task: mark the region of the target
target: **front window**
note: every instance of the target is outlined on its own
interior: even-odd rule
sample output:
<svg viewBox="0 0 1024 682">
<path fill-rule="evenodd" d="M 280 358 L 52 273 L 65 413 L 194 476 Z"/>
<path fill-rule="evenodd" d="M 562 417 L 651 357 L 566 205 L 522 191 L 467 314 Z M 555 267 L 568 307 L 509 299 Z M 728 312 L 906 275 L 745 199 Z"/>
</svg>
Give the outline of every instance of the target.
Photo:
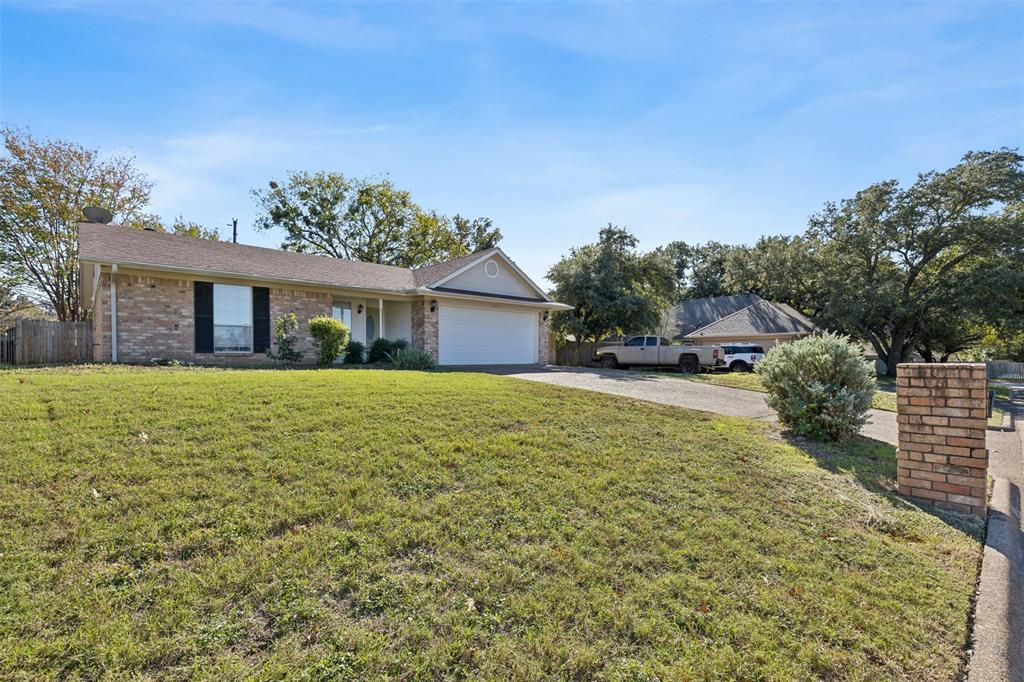
<svg viewBox="0 0 1024 682">
<path fill-rule="evenodd" d="M 658 342 L 658 337 L 651 336 L 646 338 L 646 346 L 653 347 L 657 346 Z"/>
<path fill-rule="evenodd" d="M 214 284 L 214 352 L 252 352 L 252 287 L 218 284 Z"/>
<path fill-rule="evenodd" d="M 624 346 L 632 347 L 639 346 L 643 346 L 644 342 L 644 337 L 633 337 L 626 342 Z"/>
</svg>

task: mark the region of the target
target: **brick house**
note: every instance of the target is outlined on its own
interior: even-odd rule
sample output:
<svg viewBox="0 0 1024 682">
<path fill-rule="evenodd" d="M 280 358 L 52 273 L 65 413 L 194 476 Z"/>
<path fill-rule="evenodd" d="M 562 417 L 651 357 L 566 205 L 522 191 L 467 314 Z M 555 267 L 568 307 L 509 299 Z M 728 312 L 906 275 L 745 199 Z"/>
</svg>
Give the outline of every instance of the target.
<svg viewBox="0 0 1024 682">
<path fill-rule="evenodd" d="M 269 362 L 265 352 L 272 344 L 271 321 L 292 311 L 300 321 L 298 348 L 310 362 L 314 357 L 307 321 L 314 316 L 332 316 L 348 325 L 352 339 L 368 344 L 378 338 L 405 339 L 444 365 L 548 363 L 549 313 L 570 307 L 552 301 L 499 247 L 421 268 L 410 269 L 125 228 L 114 225 L 82 223 L 79 232 L 80 283 L 83 305 L 92 311 L 95 360 L 115 362 L 145 362 L 158 358 L 213 364 L 257 364 Z"/>
</svg>

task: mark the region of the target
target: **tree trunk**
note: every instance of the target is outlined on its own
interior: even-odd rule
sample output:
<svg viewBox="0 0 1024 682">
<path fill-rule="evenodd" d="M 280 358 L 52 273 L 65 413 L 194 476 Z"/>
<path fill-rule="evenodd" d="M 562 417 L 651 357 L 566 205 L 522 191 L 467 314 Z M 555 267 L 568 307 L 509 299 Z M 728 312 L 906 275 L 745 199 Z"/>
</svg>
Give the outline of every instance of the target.
<svg viewBox="0 0 1024 682">
<path fill-rule="evenodd" d="M 903 329 L 897 329 L 893 335 L 889 351 L 885 360 L 886 364 L 886 376 L 895 377 L 897 372 L 897 365 L 907 359 L 910 349 L 909 341 L 907 332 Z"/>
</svg>

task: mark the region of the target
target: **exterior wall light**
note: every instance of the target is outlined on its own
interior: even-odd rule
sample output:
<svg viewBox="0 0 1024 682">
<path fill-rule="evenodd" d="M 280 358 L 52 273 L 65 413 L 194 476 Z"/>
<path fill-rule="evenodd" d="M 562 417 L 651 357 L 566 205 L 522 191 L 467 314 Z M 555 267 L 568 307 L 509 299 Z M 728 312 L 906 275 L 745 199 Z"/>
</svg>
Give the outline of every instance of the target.
<svg viewBox="0 0 1024 682">
<path fill-rule="evenodd" d="M 430 303 L 430 312 L 434 313 L 437 309 L 437 305 L 438 305 L 436 300 L 432 300 Z"/>
<path fill-rule="evenodd" d="M 358 304 L 357 307 L 357 314 L 362 314 L 363 310 L 363 306 L 362 304 Z"/>
<path fill-rule="evenodd" d="M 548 321 L 549 317 L 549 311 L 545 311 L 543 314 L 543 321 Z"/>
</svg>

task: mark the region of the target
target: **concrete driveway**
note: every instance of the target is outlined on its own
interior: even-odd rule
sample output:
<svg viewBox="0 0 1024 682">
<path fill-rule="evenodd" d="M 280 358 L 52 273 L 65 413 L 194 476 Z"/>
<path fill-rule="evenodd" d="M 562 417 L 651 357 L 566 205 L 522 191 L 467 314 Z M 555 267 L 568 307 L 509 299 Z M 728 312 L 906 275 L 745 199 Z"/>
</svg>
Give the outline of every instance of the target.
<svg viewBox="0 0 1024 682">
<path fill-rule="evenodd" d="M 471 369 L 520 379 L 601 392 L 725 415 L 771 421 L 776 421 L 776 413 L 765 403 L 765 395 L 757 392 L 713 385 L 653 372 L 546 366 L 516 366 L 496 367 L 490 366 Z M 897 441 L 896 413 L 870 409 L 869 421 L 862 430 L 862 435 L 895 445 Z"/>
</svg>

